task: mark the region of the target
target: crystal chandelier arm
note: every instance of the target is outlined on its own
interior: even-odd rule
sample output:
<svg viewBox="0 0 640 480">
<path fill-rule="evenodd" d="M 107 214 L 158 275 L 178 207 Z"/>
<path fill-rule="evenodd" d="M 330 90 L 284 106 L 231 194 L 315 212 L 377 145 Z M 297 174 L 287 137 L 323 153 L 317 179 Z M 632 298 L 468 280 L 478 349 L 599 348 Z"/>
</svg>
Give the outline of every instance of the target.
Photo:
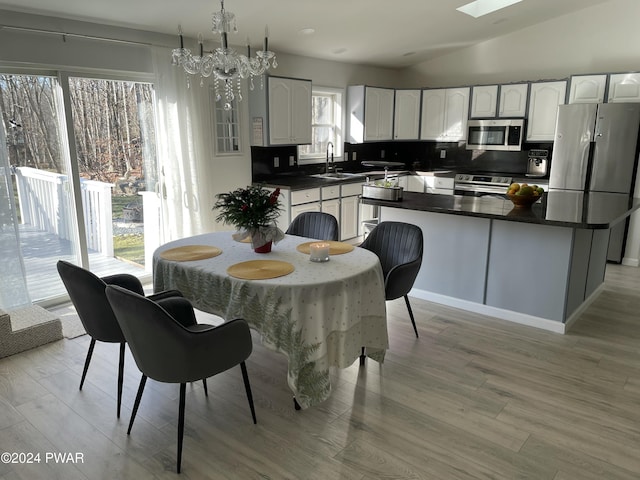
<svg viewBox="0 0 640 480">
<path fill-rule="evenodd" d="M 223 95 L 226 99 L 225 110 L 231 109 L 231 103 L 234 99 L 242 100 L 240 79 L 262 76 L 271 66 L 276 69 L 275 53 L 268 50 L 269 31 L 268 24 L 265 28 L 263 50 L 257 50 L 254 58 L 251 58 L 251 48 L 249 38 L 247 38 L 247 56 L 241 55 L 235 50 L 229 47 L 228 38 L 228 32 L 237 33 L 235 15 L 224 8 L 224 0 L 220 0 L 221 10 L 212 14 L 212 33 L 220 34 L 221 42 L 221 48 L 215 48 L 212 53 L 205 53 L 202 35 L 198 34 L 199 55 L 195 55 L 185 48 L 181 26 L 178 27 L 180 38 L 180 48 L 172 50 L 172 64 L 181 65 L 187 74 L 199 75 L 203 78 L 213 76 L 217 102 Z M 251 82 L 250 88 L 253 89 L 253 83 Z"/>
<path fill-rule="evenodd" d="M 268 25 L 266 25 L 265 28 L 264 46 L 263 50 L 266 51 L 268 51 L 268 38 L 269 32 Z"/>
</svg>

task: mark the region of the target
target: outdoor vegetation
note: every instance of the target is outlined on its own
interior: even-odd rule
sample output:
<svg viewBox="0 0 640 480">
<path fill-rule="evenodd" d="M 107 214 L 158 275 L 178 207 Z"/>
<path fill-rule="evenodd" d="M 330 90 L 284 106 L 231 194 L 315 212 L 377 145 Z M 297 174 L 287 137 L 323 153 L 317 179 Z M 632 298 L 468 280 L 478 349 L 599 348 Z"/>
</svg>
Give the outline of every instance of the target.
<svg viewBox="0 0 640 480">
<path fill-rule="evenodd" d="M 153 120 L 153 93 L 150 85 L 141 83 L 79 78 L 70 78 L 71 105 L 77 165 L 81 178 L 114 184 L 112 191 L 112 206 L 114 222 L 123 220 L 123 208 L 142 201 L 137 191 L 155 187 L 150 180 L 156 179 L 154 141 L 144 141 L 145 137 L 154 139 Z M 65 152 L 63 117 L 56 78 L 51 77 L 23 75 L 0 75 L 0 112 L 6 136 L 10 168 L 27 167 L 68 175 L 68 156 Z M 143 238 L 142 233 L 126 234 L 114 227 L 114 255 L 136 263 L 144 263 Z"/>
</svg>

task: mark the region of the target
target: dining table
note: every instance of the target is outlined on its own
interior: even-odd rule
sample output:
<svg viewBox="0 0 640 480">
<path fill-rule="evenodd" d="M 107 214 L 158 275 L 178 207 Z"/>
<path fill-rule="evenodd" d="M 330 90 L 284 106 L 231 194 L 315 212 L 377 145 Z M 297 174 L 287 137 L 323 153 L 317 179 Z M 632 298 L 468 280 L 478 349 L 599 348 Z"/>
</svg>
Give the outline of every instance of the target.
<svg viewBox="0 0 640 480">
<path fill-rule="evenodd" d="M 328 399 L 331 392 L 330 367 L 347 368 L 363 354 L 382 364 L 388 346 L 384 278 L 378 257 L 370 251 L 342 242 L 330 242 L 329 261 L 311 261 L 310 248 L 315 239 L 289 235 L 274 245 L 270 253 L 255 253 L 250 244 L 235 240 L 231 232 L 223 231 L 198 235 L 169 242 L 156 249 L 153 256 L 153 282 L 155 291 L 177 289 L 199 310 L 213 314 L 228 320 L 243 318 L 258 335 L 263 346 L 286 355 L 288 361 L 287 382 L 293 393 L 296 407 L 307 408 Z"/>
</svg>

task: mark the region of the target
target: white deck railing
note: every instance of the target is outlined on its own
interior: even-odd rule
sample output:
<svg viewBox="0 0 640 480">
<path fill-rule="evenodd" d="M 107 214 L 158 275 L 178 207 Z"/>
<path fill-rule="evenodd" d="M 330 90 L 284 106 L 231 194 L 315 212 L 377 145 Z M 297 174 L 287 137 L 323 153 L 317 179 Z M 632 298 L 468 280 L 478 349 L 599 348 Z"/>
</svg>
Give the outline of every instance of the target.
<svg viewBox="0 0 640 480">
<path fill-rule="evenodd" d="M 28 167 L 17 167 L 16 172 L 18 198 L 21 215 L 21 223 L 30 225 L 48 233 L 57 234 L 61 239 L 72 240 L 72 226 L 71 189 L 66 175 L 49 172 Z M 83 214 L 88 248 L 108 257 L 114 256 L 111 190 L 114 184 L 81 179 L 81 192 L 84 215 Z"/>
</svg>

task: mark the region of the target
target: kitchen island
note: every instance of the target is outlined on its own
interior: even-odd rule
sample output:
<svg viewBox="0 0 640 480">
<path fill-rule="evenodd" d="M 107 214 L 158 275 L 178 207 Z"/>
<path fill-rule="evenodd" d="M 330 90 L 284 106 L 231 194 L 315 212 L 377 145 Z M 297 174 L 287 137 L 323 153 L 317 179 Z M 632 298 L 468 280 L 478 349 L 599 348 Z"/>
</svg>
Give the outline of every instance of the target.
<svg viewBox="0 0 640 480">
<path fill-rule="evenodd" d="M 619 194 L 550 191 L 529 209 L 515 208 L 509 200 L 500 196 L 478 196 L 440 195 L 406 192 L 402 201 L 394 202 L 362 198 L 363 203 L 379 207 L 379 220 L 412 223 L 421 227 L 424 235 L 424 252 L 422 266 L 410 295 L 427 300 L 564 334 L 571 324 L 597 296 L 603 285 L 610 229 L 640 207 L 640 202 Z"/>
</svg>

